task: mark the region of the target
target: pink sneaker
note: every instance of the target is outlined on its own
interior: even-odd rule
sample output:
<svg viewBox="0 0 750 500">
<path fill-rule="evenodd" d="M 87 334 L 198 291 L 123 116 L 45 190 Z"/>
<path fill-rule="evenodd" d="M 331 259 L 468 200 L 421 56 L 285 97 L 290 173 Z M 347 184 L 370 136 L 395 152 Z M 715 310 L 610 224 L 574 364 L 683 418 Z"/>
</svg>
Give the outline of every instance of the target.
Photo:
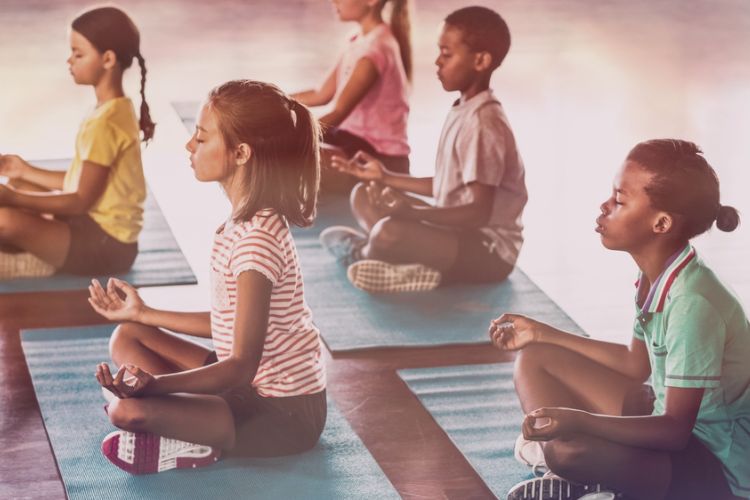
<svg viewBox="0 0 750 500">
<path fill-rule="evenodd" d="M 172 469 L 191 468 L 201 467 L 213 464 L 220 458 L 221 451 L 212 447 L 162 437 L 154 434 L 142 432 L 131 432 L 119 430 L 106 435 L 102 443 L 102 453 L 113 464 L 127 472 L 134 475 L 156 473 Z"/>
</svg>

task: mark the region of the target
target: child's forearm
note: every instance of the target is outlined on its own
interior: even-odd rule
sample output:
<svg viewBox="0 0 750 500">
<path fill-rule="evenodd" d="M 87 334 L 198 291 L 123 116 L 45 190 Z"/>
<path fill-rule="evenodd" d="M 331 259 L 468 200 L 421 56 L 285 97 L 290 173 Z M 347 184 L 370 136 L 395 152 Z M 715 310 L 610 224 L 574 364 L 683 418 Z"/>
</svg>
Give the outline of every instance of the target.
<svg viewBox="0 0 750 500">
<path fill-rule="evenodd" d="M 541 333 L 538 342 L 556 345 L 577 353 L 613 370 L 642 383 L 647 379 L 650 372 L 644 369 L 648 360 L 640 360 L 627 345 L 597 340 L 566 332 L 565 332 L 548 325 Z"/>
<path fill-rule="evenodd" d="M 63 183 L 65 175 L 65 171 L 61 171 L 49 170 L 26 163 L 21 179 L 36 185 L 52 190 L 61 190 L 63 187 Z"/>
<path fill-rule="evenodd" d="M 78 215 L 86 213 L 92 205 L 91 201 L 85 199 L 76 192 L 65 193 L 55 192 L 39 192 L 25 191 L 8 188 L 3 203 L 8 205 L 26 209 L 41 213 L 47 213 L 63 215 Z"/>
<path fill-rule="evenodd" d="M 197 312 L 186 312 L 170 311 L 155 309 L 145 305 L 134 320 L 145 325 L 158 327 L 185 334 L 200 337 L 207 338 L 211 338 L 211 328 L 210 313 L 205 311 Z"/>
<path fill-rule="evenodd" d="M 488 219 L 488 215 L 484 207 L 474 204 L 468 204 L 454 207 L 436 207 L 427 205 L 421 206 L 417 205 L 413 205 L 399 215 L 406 219 L 427 222 L 438 225 L 465 228 L 479 228 L 486 224 Z"/>
<path fill-rule="evenodd" d="M 231 357 L 216 363 L 191 370 L 170 374 L 157 376 L 153 382 L 147 387 L 144 396 L 152 396 L 179 393 L 206 394 L 218 394 L 242 384 L 248 384 L 254 379 L 260 359 L 244 360 L 237 358 Z"/>
<path fill-rule="evenodd" d="M 424 196 L 433 196 L 433 177 L 428 177 L 418 178 L 406 174 L 402 174 L 386 171 L 383 176 L 381 182 L 386 185 L 404 192 L 409 192 Z"/>
<path fill-rule="evenodd" d="M 625 417 L 593 414 L 584 412 L 581 425 L 581 432 L 588 435 L 594 436 L 625 445 L 657 450 L 672 451 L 677 451 L 685 448 L 692 432 L 693 425 L 686 421 L 666 415 L 632 416 Z"/>
</svg>

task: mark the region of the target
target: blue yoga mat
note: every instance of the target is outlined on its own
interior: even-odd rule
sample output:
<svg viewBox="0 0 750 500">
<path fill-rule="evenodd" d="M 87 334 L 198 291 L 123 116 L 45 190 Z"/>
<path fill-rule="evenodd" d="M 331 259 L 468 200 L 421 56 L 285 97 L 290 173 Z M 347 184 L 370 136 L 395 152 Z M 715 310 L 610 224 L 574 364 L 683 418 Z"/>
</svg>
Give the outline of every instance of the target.
<svg viewBox="0 0 750 500">
<path fill-rule="evenodd" d="M 333 225 L 357 227 L 349 208 L 347 196 L 328 196 L 320 199 L 316 220 L 311 228 L 295 229 L 293 233 L 300 258 L 304 281 L 306 299 L 313 312 L 313 317 L 329 349 L 334 352 L 383 347 L 427 346 L 484 343 L 489 341 L 487 333 L 490 320 L 505 312 L 525 314 L 572 332 L 582 333 L 581 328 L 517 267 L 503 283 L 483 285 L 453 285 L 428 292 L 391 294 L 369 294 L 352 286 L 346 276 L 346 271 L 318 242 L 320 230 Z M 186 127 L 192 131 L 198 102 L 180 102 L 172 104 Z"/>
<path fill-rule="evenodd" d="M 127 272 L 116 276 L 138 287 L 150 286 L 194 284 L 198 282 L 185 257 L 182 253 L 153 195 L 149 190 L 146 198 L 144 216 L 144 226 L 139 236 L 139 252 L 131 269 Z M 39 278 L 23 278 L 8 280 L 0 280 L 0 294 L 28 292 L 74 290 L 86 290 L 92 277 L 57 274 L 52 276 Z M 52 169 L 66 169 L 70 160 L 46 160 L 32 162 L 37 165 Z M 96 276 L 102 281 L 110 276 Z"/>
<path fill-rule="evenodd" d="M 497 497 L 504 498 L 513 485 L 532 476 L 529 469 L 515 460 L 513 454 L 514 441 L 520 433 L 523 415 L 515 393 L 512 377 L 513 363 L 502 363 L 418 369 L 406 369 L 398 371 L 399 376 L 403 379 Z"/>
<path fill-rule="evenodd" d="M 72 500 L 85 499 L 100 500 L 146 498 L 170 499 L 209 498 L 325 499 L 340 498 L 399 498 L 389 481 L 333 403 L 329 400 L 327 425 L 320 442 L 313 450 L 296 456 L 266 459 L 227 459 L 205 469 L 175 470 L 149 476 L 132 476 L 111 465 L 100 453 L 100 441 L 113 429 L 102 409 L 104 402 L 100 389 L 93 376 L 95 364 L 107 358 L 107 341 L 113 326 L 102 326 L 22 331 L 22 344 L 43 418 L 68 496 Z"/>
</svg>

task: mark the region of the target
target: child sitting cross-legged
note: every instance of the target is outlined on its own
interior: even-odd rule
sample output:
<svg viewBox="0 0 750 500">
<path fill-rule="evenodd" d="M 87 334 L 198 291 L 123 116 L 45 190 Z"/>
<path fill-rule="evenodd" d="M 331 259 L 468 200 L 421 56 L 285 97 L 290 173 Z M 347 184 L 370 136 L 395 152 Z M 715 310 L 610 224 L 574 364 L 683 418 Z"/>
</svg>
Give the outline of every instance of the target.
<svg viewBox="0 0 750 500">
<path fill-rule="evenodd" d="M 371 292 L 415 291 L 433 289 L 441 283 L 502 281 L 512 271 L 523 241 L 521 215 L 527 200 L 523 166 L 510 126 L 500 103 L 489 88 L 491 75 L 504 59 L 510 46 L 510 35 L 507 25 L 497 13 L 482 7 L 468 7 L 454 12 L 446 17 L 439 40 L 438 76 L 445 90 L 461 92 L 446 118 L 439 142 L 434 177 L 419 178 L 393 172 L 372 156 L 361 151 L 350 160 L 334 157 L 334 167 L 364 180 L 351 193 L 351 208 L 363 232 L 343 226 L 329 227 L 321 233 L 321 242 L 348 270 L 348 277 L 355 286 Z M 406 193 L 434 197 L 434 206 Z"/>
</svg>

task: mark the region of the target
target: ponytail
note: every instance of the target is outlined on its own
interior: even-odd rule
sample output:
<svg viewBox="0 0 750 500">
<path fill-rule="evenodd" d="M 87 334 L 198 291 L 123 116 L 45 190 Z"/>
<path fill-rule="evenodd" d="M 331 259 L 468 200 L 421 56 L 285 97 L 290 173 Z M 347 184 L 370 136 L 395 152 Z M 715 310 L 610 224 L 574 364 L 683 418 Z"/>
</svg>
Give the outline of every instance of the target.
<svg viewBox="0 0 750 500">
<path fill-rule="evenodd" d="M 411 27 L 408 0 L 385 0 L 391 3 L 390 25 L 391 31 L 398 42 L 401 58 L 406 76 L 409 81 L 412 81 L 413 66 L 411 40 Z"/>
<path fill-rule="evenodd" d="M 146 71 L 145 60 L 139 52 L 136 56 L 141 72 L 140 89 L 141 101 L 140 112 L 139 127 L 143 134 L 143 141 L 147 143 L 153 138 L 156 124 L 151 120 L 149 106 L 146 100 L 145 93 Z"/>
<path fill-rule="evenodd" d="M 739 212 L 733 207 L 724 205 L 720 205 L 719 209 L 718 209 L 715 223 L 718 229 L 724 232 L 730 232 L 735 230 L 738 226 L 740 221 Z"/>
<path fill-rule="evenodd" d="M 315 216 L 320 180 L 320 155 L 319 151 L 320 129 L 318 122 L 308 108 L 292 98 L 289 98 L 289 105 L 296 137 L 296 141 L 298 145 L 299 162 L 302 167 L 297 198 L 301 207 L 300 217 L 298 220 L 288 217 L 290 222 L 300 226 L 307 226 L 311 225 Z"/>
</svg>

